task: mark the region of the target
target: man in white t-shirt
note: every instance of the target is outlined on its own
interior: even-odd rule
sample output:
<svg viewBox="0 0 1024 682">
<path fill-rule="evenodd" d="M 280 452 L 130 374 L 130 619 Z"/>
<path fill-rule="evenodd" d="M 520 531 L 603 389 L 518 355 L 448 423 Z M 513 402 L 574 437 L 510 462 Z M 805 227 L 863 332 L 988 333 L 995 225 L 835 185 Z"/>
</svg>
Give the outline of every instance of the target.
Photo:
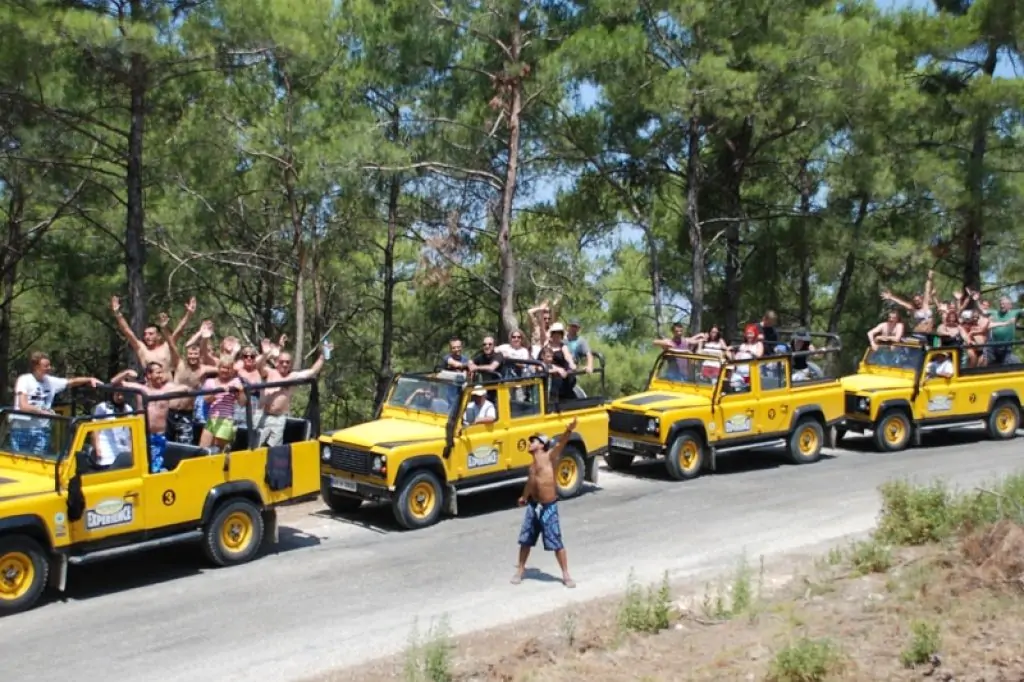
<svg viewBox="0 0 1024 682">
<path fill-rule="evenodd" d="M 93 444 L 96 453 L 94 465 L 98 469 L 107 469 L 115 465 L 129 467 L 132 462 L 132 452 L 131 431 L 129 427 L 108 427 L 104 428 L 100 426 L 93 433 Z M 102 418 L 113 419 L 134 413 L 132 407 L 127 404 L 124 393 L 112 393 L 110 400 L 97 404 L 92 415 Z"/>
<path fill-rule="evenodd" d="M 95 386 L 100 383 L 98 379 L 89 377 L 59 378 L 50 375 L 51 361 L 45 353 L 37 351 L 30 356 L 31 372 L 18 377 L 15 387 L 15 410 L 21 414 L 9 414 L 10 432 L 10 441 L 12 449 L 20 454 L 43 455 L 52 455 L 50 446 L 52 420 L 48 417 L 55 414 L 52 408 L 55 396 L 67 389 L 85 385 Z M 41 415 L 35 418 L 31 414 Z"/>
<path fill-rule="evenodd" d="M 468 425 L 486 423 L 492 423 L 496 421 L 496 410 L 494 405 L 491 401 L 487 400 L 487 391 L 482 385 L 476 385 L 472 392 L 472 400 L 467 407 L 464 417 L 464 423 Z"/>
</svg>

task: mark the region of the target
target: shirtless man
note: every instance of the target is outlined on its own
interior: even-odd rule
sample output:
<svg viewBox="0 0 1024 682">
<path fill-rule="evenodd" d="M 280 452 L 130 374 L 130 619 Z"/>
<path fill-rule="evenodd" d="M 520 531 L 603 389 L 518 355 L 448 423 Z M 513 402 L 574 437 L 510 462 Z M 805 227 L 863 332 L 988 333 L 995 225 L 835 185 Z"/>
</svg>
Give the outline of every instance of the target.
<svg viewBox="0 0 1024 682">
<path fill-rule="evenodd" d="M 150 399 L 146 403 L 149 432 L 148 439 L 150 462 L 150 472 L 155 474 L 166 470 L 163 465 L 167 441 L 166 433 L 168 423 L 169 401 L 160 399 L 160 395 L 188 391 L 189 387 L 170 382 L 162 364 L 150 361 L 146 366 L 145 384 L 126 381 L 121 378 L 115 385 L 119 384 L 142 392 Z M 137 373 L 133 370 L 128 370 L 119 376 L 137 378 Z"/>
<path fill-rule="evenodd" d="M 196 309 L 196 297 L 191 298 L 186 307 L 186 312 L 170 336 L 169 342 L 162 339 L 159 328 L 153 324 L 144 328 L 143 339 L 139 340 L 122 314 L 119 297 L 113 296 L 111 300 L 111 309 L 115 316 L 119 330 L 134 351 L 141 365 L 145 367 L 151 362 L 159 363 L 163 367 L 172 367 L 170 348 L 168 344 L 176 344 Z"/>
<path fill-rule="evenodd" d="M 209 341 L 213 334 L 213 325 L 205 321 L 199 330 L 186 343 L 186 356 L 183 360 L 165 325 L 160 328 L 170 349 L 171 365 L 174 369 L 174 381 L 190 390 L 199 390 L 206 378 L 217 374 L 218 370 L 216 364 L 205 364 L 201 361 L 208 349 Z M 195 397 L 182 397 L 170 401 L 168 418 L 172 440 L 179 443 L 191 445 L 196 442 L 195 434 L 197 425 L 194 421 Z M 167 315 L 161 314 L 161 320 L 165 319 Z"/>
<path fill-rule="evenodd" d="M 562 572 L 562 583 L 571 589 L 576 586 L 568 571 L 566 551 L 562 540 L 557 505 L 557 493 L 553 469 L 577 424 L 575 417 L 567 426 L 564 433 L 555 447 L 550 448 L 550 439 L 539 433 L 530 436 L 528 450 L 533 458 L 529 471 L 527 484 L 518 502 L 520 506 L 528 505 L 519 536 L 519 561 L 517 571 L 511 580 L 514 585 L 522 582 L 531 548 L 535 546 L 539 537 L 543 537 L 543 546 L 546 551 L 553 551 Z"/>
<path fill-rule="evenodd" d="M 259 403 L 260 417 L 258 424 L 258 446 L 274 447 L 283 443 L 284 428 L 291 406 L 291 400 L 297 386 L 285 386 L 264 389 Z M 311 367 L 305 370 L 292 371 L 293 356 L 289 353 L 280 351 L 280 346 L 275 346 L 265 339 L 262 346 L 264 351 L 260 358 L 261 370 L 266 359 L 276 357 L 276 367 L 265 366 L 267 383 L 316 377 L 322 369 L 325 362 L 324 351 L 325 347 L 329 355 L 334 345 L 328 344 L 321 346 L 320 355 Z"/>
<path fill-rule="evenodd" d="M 877 351 L 879 343 L 897 343 L 904 337 L 904 325 L 897 310 L 889 310 L 886 321 L 879 324 L 870 330 L 867 335 L 872 351 Z"/>
</svg>

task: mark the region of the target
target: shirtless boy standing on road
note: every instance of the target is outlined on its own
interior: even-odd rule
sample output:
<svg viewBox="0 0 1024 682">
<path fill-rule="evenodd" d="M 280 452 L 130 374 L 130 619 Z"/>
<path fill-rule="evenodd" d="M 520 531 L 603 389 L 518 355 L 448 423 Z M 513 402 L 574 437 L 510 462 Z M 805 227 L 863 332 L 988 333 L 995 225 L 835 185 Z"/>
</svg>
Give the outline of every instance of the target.
<svg viewBox="0 0 1024 682">
<path fill-rule="evenodd" d="M 538 433 L 529 437 L 529 451 L 533 458 L 529 471 L 527 484 L 519 500 L 519 506 L 528 505 L 519 536 L 519 562 L 517 570 L 511 581 L 514 585 L 521 583 L 526 567 L 527 560 L 539 537 L 543 537 L 544 550 L 554 552 L 562 573 L 562 583 L 571 589 L 576 586 L 568 571 L 566 550 L 562 541 L 557 504 L 557 493 L 553 469 L 577 424 L 575 417 L 555 446 L 550 448 L 550 438 Z"/>
</svg>

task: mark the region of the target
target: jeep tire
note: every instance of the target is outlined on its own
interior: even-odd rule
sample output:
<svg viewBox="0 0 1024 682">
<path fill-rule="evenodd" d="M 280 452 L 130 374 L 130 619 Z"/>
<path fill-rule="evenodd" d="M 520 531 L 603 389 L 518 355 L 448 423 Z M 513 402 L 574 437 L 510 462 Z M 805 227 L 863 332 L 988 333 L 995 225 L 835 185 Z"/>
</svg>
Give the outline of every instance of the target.
<svg viewBox="0 0 1024 682">
<path fill-rule="evenodd" d="M 330 483 L 321 480 L 321 497 L 324 502 L 331 511 L 337 514 L 350 514 L 358 511 L 363 501 L 361 498 L 348 495 L 336 491 L 331 488 Z"/>
<path fill-rule="evenodd" d="M 788 458 L 792 464 L 807 464 L 815 462 L 820 459 L 825 436 L 823 427 L 817 419 L 808 416 L 800 419 L 791 433 L 789 438 L 788 449 Z"/>
<path fill-rule="evenodd" d="M 905 449 L 911 440 L 913 428 L 905 411 L 898 409 L 889 409 L 881 415 L 874 429 L 873 436 L 876 448 L 882 452 L 897 452 Z"/>
<path fill-rule="evenodd" d="M 554 463 L 554 474 L 556 489 L 560 499 L 566 499 L 578 496 L 583 486 L 585 475 L 585 463 L 579 447 L 571 443 L 566 445 L 558 461 Z"/>
<path fill-rule="evenodd" d="M 1009 398 L 1001 398 L 996 402 L 987 418 L 987 431 L 990 438 L 994 440 L 1009 440 L 1014 438 L 1020 425 L 1021 414 L 1018 405 Z"/>
<path fill-rule="evenodd" d="M 703 468 L 705 457 L 705 449 L 701 440 L 697 435 L 689 431 L 684 431 L 675 438 L 670 446 L 665 459 L 667 472 L 675 480 L 687 480 L 699 476 Z"/>
<path fill-rule="evenodd" d="M 32 608 L 40 598 L 46 588 L 49 571 L 49 565 L 45 551 L 37 541 L 25 535 L 8 535 L 0 538 L 0 616 L 21 612 Z"/>
<path fill-rule="evenodd" d="M 444 492 L 440 480 L 431 470 L 423 469 L 408 475 L 393 500 L 392 508 L 395 519 L 404 528 L 410 530 L 424 528 L 437 523 L 443 510 Z"/>
<path fill-rule="evenodd" d="M 218 507 L 205 528 L 204 550 L 210 561 L 219 566 L 235 565 L 245 563 L 255 558 L 263 543 L 265 526 L 263 516 L 258 506 L 248 498 L 232 498 Z"/>
</svg>

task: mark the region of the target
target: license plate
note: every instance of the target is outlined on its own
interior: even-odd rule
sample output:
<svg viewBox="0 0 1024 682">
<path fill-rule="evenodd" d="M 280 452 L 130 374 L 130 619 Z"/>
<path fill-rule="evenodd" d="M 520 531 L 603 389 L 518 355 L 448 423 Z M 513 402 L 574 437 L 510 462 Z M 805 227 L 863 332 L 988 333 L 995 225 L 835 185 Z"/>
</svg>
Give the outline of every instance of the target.
<svg viewBox="0 0 1024 682">
<path fill-rule="evenodd" d="M 619 438 L 611 437 L 611 445 L 617 448 L 629 450 L 633 450 L 635 446 L 634 445 L 633 441 L 628 440 Z"/>
<path fill-rule="evenodd" d="M 357 492 L 357 485 L 355 481 L 348 479 L 337 477 L 332 477 L 331 486 L 334 488 L 351 492 Z"/>
</svg>

